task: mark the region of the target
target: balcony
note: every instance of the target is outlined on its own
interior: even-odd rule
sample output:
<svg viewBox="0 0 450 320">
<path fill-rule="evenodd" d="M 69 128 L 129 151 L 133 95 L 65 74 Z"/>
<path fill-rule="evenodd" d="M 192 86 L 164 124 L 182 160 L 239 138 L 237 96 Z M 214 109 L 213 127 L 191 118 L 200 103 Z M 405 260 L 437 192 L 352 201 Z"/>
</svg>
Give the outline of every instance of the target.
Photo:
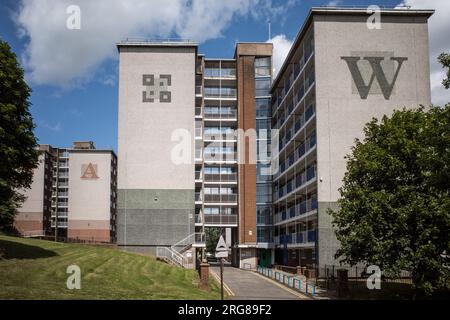
<svg viewBox="0 0 450 320">
<path fill-rule="evenodd" d="M 289 156 L 288 155 L 286 160 L 280 163 L 280 170 L 279 175 L 281 176 L 284 172 L 290 168 L 300 159 L 313 148 L 315 147 L 316 143 L 316 138 L 315 134 L 313 134 L 307 138 L 306 141 L 296 148 L 293 153 L 292 152 Z"/>
<path fill-rule="evenodd" d="M 275 188 L 275 193 L 279 197 L 274 199 L 275 201 L 279 200 L 290 193 L 302 187 L 316 177 L 316 167 L 315 165 L 307 168 L 307 170 L 302 173 L 297 175 L 296 177 L 291 179 L 286 185 L 279 187 L 279 189 Z M 291 190 L 292 191 L 288 191 L 289 185 Z M 294 180 L 295 178 L 295 182 L 294 184 Z"/>
<path fill-rule="evenodd" d="M 204 138 L 205 140 L 214 141 L 236 141 L 237 143 L 237 137 L 234 131 L 233 129 L 233 131 L 225 132 L 214 132 L 208 131 L 210 132 L 205 132 Z"/>
<path fill-rule="evenodd" d="M 58 224 L 58 228 L 67 228 L 68 226 L 68 222 L 66 221 L 59 221 Z M 55 227 L 55 223 L 53 220 L 51 223 L 51 227 L 53 228 Z"/>
<path fill-rule="evenodd" d="M 236 98 L 237 96 L 237 89 L 235 88 L 229 88 L 209 87 L 205 87 L 204 92 L 204 93 L 205 98 L 219 98 L 217 99 L 226 98 Z"/>
<path fill-rule="evenodd" d="M 195 117 L 200 118 L 202 118 L 203 114 L 202 113 L 202 108 L 200 107 L 195 107 Z"/>
<path fill-rule="evenodd" d="M 236 78 L 236 69 L 234 68 L 205 68 L 205 71 L 204 76 L 207 78 L 219 78 L 232 79 Z"/>
<path fill-rule="evenodd" d="M 205 174 L 205 182 L 219 183 L 221 182 L 228 183 L 233 182 L 237 182 L 237 174 L 235 173 L 231 174 Z"/>
<path fill-rule="evenodd" d="M 237 203 L 237 194 L 205 194 L 204 197 L 204 202 L 207 203 Z"/>
<path fill-rule="evenodd" d="M 279 224 L 291 219 L 302 216 L 308 213 L 313 212 L 318 208 L 317 198 L 314 197 L 297 204 L 279 212 L 274 215 L 275 224 Z"/>
<path fill-rule="evenodd" d="M 201 97 L 203 96 L 203 92 L 202 87 L 201 85 L 196 85 L 195 88 L 195 93 L 197 97 Z"/>
<path fill-rule="evenodd" d="M 229 110 L 225 112 L 208 112 L 206 109 L 204 116 L 206 120 L 236 120 L 237 118 L 237 111 L 233 109 L 234 110 Z"/>
<path fill-rule="evenodd" d="M 276 236 L 274 237 L 274 241 L 276 245 L 285 245 L 283 244 L 293 245 L 314 244 L 316 240 L 316 230 L 309 230 L 305 231 L 301 231 L 294 233 L 287 234 Z"/>
<path fill-rule="evenodd" d="M 205 214 L 204 217 L 204 224 L 207 225 L 237 225 L 238 223 L 238 215 L 232 214 Z"/>
<path fill-rule="evenodd" d="M 233 153 L 225 153 L 219 154 L 209 153 L 205 153 L 204 158 L 205 161 L 208 162 L 216 163 L 227 162 L 233 162 L 233 163 L 237 161 L 237 153 L 235 152 Z"/>
</svg>

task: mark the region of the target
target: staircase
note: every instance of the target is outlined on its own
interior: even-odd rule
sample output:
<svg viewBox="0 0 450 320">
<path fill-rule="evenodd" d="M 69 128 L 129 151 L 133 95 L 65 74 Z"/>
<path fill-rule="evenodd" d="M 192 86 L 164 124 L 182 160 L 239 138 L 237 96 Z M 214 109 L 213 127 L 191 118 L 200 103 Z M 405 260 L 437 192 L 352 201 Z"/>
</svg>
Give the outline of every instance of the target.
<svg viewBox="0 0 450 320">
<path fill-rule="evenodd" d="M 157 259 L 162 260 L 174 265 L 188 269 L 193 269 L 195 264 L 191 259 L 187 258 L 184 254 L 186 251 L 192 247 L 205 247 L 205 233 L 193 233 L 169 247 L 156 247 L 156 255 Z"/>
</svg>

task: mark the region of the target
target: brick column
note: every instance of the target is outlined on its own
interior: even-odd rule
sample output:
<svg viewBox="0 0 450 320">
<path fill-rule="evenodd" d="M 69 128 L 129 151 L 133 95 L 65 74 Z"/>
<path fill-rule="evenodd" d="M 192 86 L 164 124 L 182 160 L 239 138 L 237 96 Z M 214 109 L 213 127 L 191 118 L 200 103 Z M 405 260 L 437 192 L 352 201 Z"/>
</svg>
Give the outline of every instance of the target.
<svg viewBox="0 0 450 320">
<path fill-rule="evenodd" d="M 207 263 L 201 263 L 200 266 L 200 283 L 202 286 L 206 286 L 208 285 L 209 275 L 209 264 Z"/>
</svg>

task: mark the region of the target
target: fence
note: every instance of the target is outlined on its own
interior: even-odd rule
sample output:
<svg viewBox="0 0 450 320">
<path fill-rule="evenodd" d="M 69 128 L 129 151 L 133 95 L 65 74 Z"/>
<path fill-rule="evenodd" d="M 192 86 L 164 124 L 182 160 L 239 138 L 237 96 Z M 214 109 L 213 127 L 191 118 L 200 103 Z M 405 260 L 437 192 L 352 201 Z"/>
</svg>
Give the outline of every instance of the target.
<svg viewBox="0 0 450 320">
<path fill-rule="evenodd" d="M 310 281 L 304 277 L 299 276 L 276 269 L 267 268 L 259 266 L 257 269 L 258 273 L 269 278 L 285 285 L 290 288 L 305 294 L 315 297 L 317 292 L 317 287 L 315 283 Z"/>
<path fill-rule="evenodd" d="M 321 268 L 316 268 L 316 283 L 319 285 L 324 286 L 328 289 L 335 289 L 337 283 L 338 277 L 338 270 L 342 270 L 342 269 L 347 271 L 347 277 L 350 288 L 362 287 L 366 288 L 367 280 L 372 274 L 367 272 L 367 266 L 355 266 L 351 267 L 347 266 L 326 265 Z M 382 274 L 381 278 L 381 282 L 384 283 L 412 284 L 411 275 L 408 271 L 401 271 L 397 277 L 389 277 Z"/>
</svg>

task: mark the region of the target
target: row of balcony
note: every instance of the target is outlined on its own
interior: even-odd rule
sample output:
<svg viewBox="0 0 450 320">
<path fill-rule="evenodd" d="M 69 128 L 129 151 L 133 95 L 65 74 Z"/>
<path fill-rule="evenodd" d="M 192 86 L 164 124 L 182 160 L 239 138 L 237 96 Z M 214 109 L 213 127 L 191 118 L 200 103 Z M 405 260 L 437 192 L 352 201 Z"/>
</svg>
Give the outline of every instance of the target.
<svg viewBox="0 0 450 320">
<path fill-rule="evenodd" d="M 281 128 L 293 112 L 310 91 L 315 82 L 315 78 L 314 73 L 311 73 L 306 80 L 305 84 L 301 87 L 297 93 L 294 98 L 290 103 L 285 109 L 279 117 L 277 123 L 277 128 Z M 275 111 L 274 114 L 275 116 Z"/>
<path fill-rule="evenodd" d="M 212 87 L 205 87 L 204 90 L 204 94 L 205 98 L 236 98 L 237 96 L 237 90 L 236 88 Z"/>
<path fill-rule="evenodd" d="M 205 68 L 204 76 L 206 77 L 213 78 L 235 78 L 236 76 L 236 69 L 234 68 Z"/>
<path fill-rule="evenodd" d="M 203 216 L 200 214 L 196 214 L 195 219 L 195 223 L 199 224 L 203 224 L 226 225 L 237 225 L 238 223 L 238 215 L 234 214 L 204 214 Z"/>
<path fill-rule="evenodd" d="M 228 174 L 204 174 L 204 178 L 199 171 L 197 171 L 195 173 L 195 179 L 198 180 L 202 180 L 202 179 L 206 182 L 237 182 L 237 175 L 236 173 Z"/>
<path fill-rule="evenodd" d="M 294 233 L 276 236 L 274 238 L 274 242 L 276 245 L 293 244 L 302 244 L 313 243 L 317 240 L 316 239 L 317 230 L 309 230 L 305 231 L 302 231 Z"/>
<path fill-rule="evenodd" d="M 316 178 L 316 167 L 317 166 L 314 165 L 310 166 L 304 171 L 300 174 L 297 174 L 295 178 L 293 178 L 287 182 L 284 186 L 280 187 L 279 189 L 275 188 L 274 197 L 274 201 L 278 200 L 304 185 L 315 178 Z"/>
<path fill-rule="evenodd" d="M 57 197 L 55 196 L 60 197 L 68 197 L 68 192 L 60 192 L 56 195 L 55 191 L 52 195 L 53 198 Z"/>
<path fill-rule="evenodd" d="M 68 222 L 66 221 L 58 221 L 58 228 L 62 227 L 63 228 L 67 228 L 68 226 Z M 54 228 L 56 224 L 55 225 L 55 221 L 52 221 L 51 223 L 51 227 Z"/>
<path fill-rule="evenodd" d="M 205 110 L 204 114 L 204 118 L 207 120 L 221 119 L 232 120 L 237 119 L 237 112 L 235 109 L 231 109 L 231 110 L 222 111 L 216 112 L 218 111 L 209 111 Z"/>
<path fill-rule="evenodd" d="M 215 153 L 210 153 L 202 155 L 202 150 L 196 150 L 195 155 L 196 162 L 197 161 L 202 161 L 214 163 L 231 162 L 233 163 L 236 162 L 238 157 L 236 152 L 232 153 L 221 153 L 223 154 Z"/>
<path fill-rule="evenodd" d="M 290 155 L 286 157 L 286 160 L 281 162 L 280 164 L 280 168 L 279 175 L 283 174 L 285 171 L 300 159 L 310 150 L 315 146 L 317 142 L 316 139 L 316 135 L 314 131 L 304 142 L 293 151 Z"/>
<path fill-rule="evenodd" d="M 68 202 L 58 202 L 58 207 L 68 207 Z M 56 202 L 52 201 L 51 205 L 53 206 L 51 207 L 56 207 Z"/>
<path fill-rule="evenodd" d="M 306 123 L 314 116 L 315 112 L 315 110 L 314 105 L 311 105 L 307 110 L 302 116 L 302 117 L 297 120 L 290 128 L 286 130 L 285 134 L 281 137 L 279 139 L 279 151 L 281 151 L 296 135 L 299 131 L 303 129 Z"/>
<path fill-rule="evenodd" d="M 196 192 L 195 195 L 195 201 L 198 202 L 202 201 L 205 203 L 236 203 L 237 201 L 237 194 L 203 194 L 200 192 Z"/>
<path fill-rule="evenodd" d="M 316 210 L 318 206 L 317 200 L 318 199 L 314 197 L 292 206 L 274 215 L 274 222 L 275 224 L 298 217 L 299 217 L 309 212 Z"/>
<path fill-rule="evenodd" d="M 282 102 L 291 89 L 293 85 L 306 66 L 308 61 L 313 56 L 314 50 L 312 43 L 306 48 L 304 54 L 300 59 L 298 64 L 294 64 L 294 67 L 291 74 L 285 81 L 284 87 L 280 92 L 278 96 L 274 97 L 274 102 L 273 106 L 275 111 Z"/>
</svg>

